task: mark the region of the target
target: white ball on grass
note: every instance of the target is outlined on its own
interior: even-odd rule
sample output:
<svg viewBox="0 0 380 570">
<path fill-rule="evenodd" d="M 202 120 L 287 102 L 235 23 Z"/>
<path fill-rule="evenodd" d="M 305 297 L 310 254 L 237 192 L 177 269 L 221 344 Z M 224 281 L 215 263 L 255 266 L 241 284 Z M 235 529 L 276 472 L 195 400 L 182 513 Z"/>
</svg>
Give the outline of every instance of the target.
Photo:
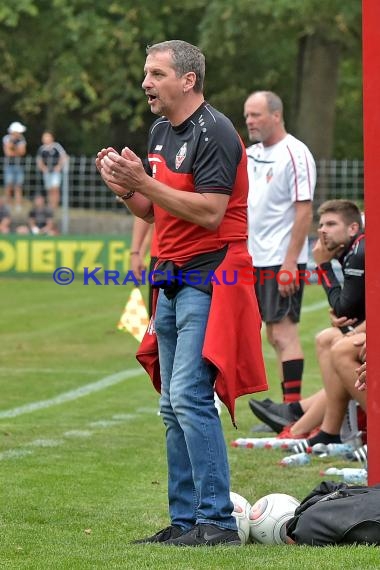
<svg viewBox="0 0 380 570">
<path fill-rule="evenodd" d="M 236 520 L 237 527 L 240 540 L 242 544 L 246 544 L 249 540 L 250 536 L 250 527 L 248 515 L 251 507 L 250 503 L 246 499 L 237 493 L 230 491 L 230 498 L 234 505 L 234 509 L 232 513 Z"/>
<path fill-rule="evenodd" d="M 286 522 L 294 516 L 294 512 L 300 503 L 296 498 L 287 494 L 279 493 L 274 493 L 265 496 L 258 500 L 255 504 L 251 506 L 248 514 L 250 529 L 250 536 L 253 542 L 264 544 L 286 544 Z"/>
</svg>

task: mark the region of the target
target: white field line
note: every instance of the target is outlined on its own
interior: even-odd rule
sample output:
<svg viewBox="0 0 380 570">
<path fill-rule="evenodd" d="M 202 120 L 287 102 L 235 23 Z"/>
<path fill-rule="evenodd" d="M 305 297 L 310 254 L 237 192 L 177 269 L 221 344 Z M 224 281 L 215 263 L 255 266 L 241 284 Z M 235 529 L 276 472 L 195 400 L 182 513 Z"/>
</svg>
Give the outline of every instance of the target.
<svg viewBox="0 0 380 570">
<path fill-rule="evenodd" d="M 65 441 L 61 439 L 46 439 L 40 438 L 35 440 L 34 440 L 25 444 L 26 446 L 39 447 L 56 447 L 62 445 Z"/>
<path fill-rule="evenodd" d="M 106 377 L 96 382 L 91 383 L 74 390 L 63 393 L 51 399 L 34 402 L 15 408 L 8 410 L 0 411 L 0 419 L 13 418 L 18 416 L 65 403 L 88 395 L 102 390 L 110 386 L 118 384 L 127 379 L 138 377 L 145 373 L 142 368 L 133 368 L 135 369 L 125 370 Z"/>
<path fill-rule="evenodd" d="M 84 438 L 91 437 L 93 433 L 93 432 L 89 430 L 70 430 L 65 432 L 64 432 L 63 436 L 68 438 L 73 437 L 80 437 Z"/>
<path fill-rule="evenodd" d="M 119 424 L 123 422 L 120 420 L 111 419 L 109 420 L 101 419 L 99 420 L 93 421 L 88 424 L 92 428 L 101 428 L 99 429 L 111 427 Z"/>
<path fill-rule="evenodd" d="M 65 444 L 65 439 L 45 439 L 41 438 L 25 443 L 23 448 L 10 449 L 0 453 L 0 460 L 17 459 L 30 455 L 34 452 L 28 448 L 46 448 L 57 447 Z M 123 422 L 131 421 L 139 417 L 139 413 L 135 414 L 114 414 L 111 419 L 105 419 L 91 422 L 87 425 L 96 429 L 105 429 L 115 425 L 119 425 Z M 81 438 L 86 437 L 91 437 L 95 432 L 91 430 L 69 430 L 63 434 L 64 438 L 73 438 L 77 437 Z M 155 412 L 155 408 L 142 408 L 135 411 L 143 413 L 151 413 Z"/>
<path fill-rule="evenodd" d="M 32 450 L 20 449 L 11 449 L 0 453 L 0 460 L 7 459 L 17 459 L 25 456 L 33 454 Z"/>
<path fill-rule="evenodd" d="M 9 375 L 10 374 L 39 373 L 37 374 L 72 374 L 89 375 L 106 373 L 106 370 L 92 369 L 73 369 L 67 368 L 63 369 L 53 368 L 23 367 L 6 367 L 0 366 L 0 374 L 4 373 Z"/>
<path fill-rule="evenodd" d="M 13 418 L 18 416 L 65 403 L 88 395 L 119 383 L 127 379 L 137 377 L 144 373 L 141 368 L 137 368 L 129 370 L 123 371 L 106 377 L 96 382 L 91 383 L 74 390 L 63 393 L 51 399 L 34 402 L 15 408 L 8 410 L 0 411 L 0 419 Z M 327 301 L 322 301 L 301 308 L 303 312 L 312 312 L 328 306 Z"/>
</svg>

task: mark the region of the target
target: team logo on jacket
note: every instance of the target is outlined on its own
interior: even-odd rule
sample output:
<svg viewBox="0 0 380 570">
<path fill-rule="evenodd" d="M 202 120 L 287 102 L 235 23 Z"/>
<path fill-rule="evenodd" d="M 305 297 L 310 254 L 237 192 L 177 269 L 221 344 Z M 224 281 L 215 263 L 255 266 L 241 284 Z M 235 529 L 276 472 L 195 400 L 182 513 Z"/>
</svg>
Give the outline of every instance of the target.
<svg viewBox="0 0 380 570">
<path fill-rule="evenodd" d="M 187 151 L 187 143 L 185 142 L 181 147 L 177 153 L 176 155 L 175 162 L 175 168 L 178 170 L 186 157 Z"/>
</svg>

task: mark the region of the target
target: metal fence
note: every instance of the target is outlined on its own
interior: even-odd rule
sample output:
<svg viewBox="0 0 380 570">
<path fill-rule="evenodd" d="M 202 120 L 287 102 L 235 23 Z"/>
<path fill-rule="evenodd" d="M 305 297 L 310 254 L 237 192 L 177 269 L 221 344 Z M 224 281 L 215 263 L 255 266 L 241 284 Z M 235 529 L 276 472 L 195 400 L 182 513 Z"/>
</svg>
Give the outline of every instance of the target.
<svg viewBox="0 0 380 570">
<path fill-rule="evenodd" d="M 65 172 L 63 172 L 62 194 L 67 192 L 69 208 L 79 208 L 97 210 L 105 209 L 112 210 L 116 208 L 115 201 L 110 192 L 103 183 L 95 165 L 95 157 L 82 156 L 78 157 L 70 156 L 66 164 Z M 25 200 L 32 200 L 34 195 L 39 193 L 43 193 L 43 184 L 41 172 L 37 169 L 35 156 L 27 156 L 21 159 L 25 175 L 23 192 Z M 4 158 L 0 159 L 0 171 L 2 177 L 4 167 Z"/>
<path fill-rule="evenodd" d="M 64 173 L 62 185 L 62 196 L 59 216 L 62 233 L 68 233 L 70 229 L 70 212 L 77 210 L 83 210 L 95 212 L 116 212 L 125 217 L 125 209 L 123 205 L 117 204 L 112 194 L 103 183 L 95 167 L 95 157 L 80 156 L 80 157 L 71 156 Z M 314 212 L 324 200 L 335 198 L 345 198 L 353 200 L 361 207 L 363 206 L 364 187 L 363 166 L 363 161 L 357 160 L 322 160 L 317 162 L 317 171 L 318 177 L 314 205 Z M 31 201 L 34 195 L 43 192 L 42 177 L 36 166 L 35 156 L 27 156 L 22 159 L 25 171 L 24 196 L 25 201 Z M 3 179 L 4 158 L 0 158 L 0 179 Z"/>
<path fill-rule="evenodd" d="M 323 201 L 336 198 L 354 200 L 362 209 L 364 200 L 364 165 L 363 161 L 355 160 L 322 160 L 317 162 L 317 185 L 314 204 L 315 211 Z"/>
</svg>

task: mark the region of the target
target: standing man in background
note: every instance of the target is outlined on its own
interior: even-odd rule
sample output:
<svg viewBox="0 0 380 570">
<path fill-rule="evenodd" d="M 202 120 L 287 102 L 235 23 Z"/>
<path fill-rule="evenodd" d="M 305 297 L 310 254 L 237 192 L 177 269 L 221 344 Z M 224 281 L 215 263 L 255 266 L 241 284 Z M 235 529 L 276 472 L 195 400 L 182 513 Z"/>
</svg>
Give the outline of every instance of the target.
<svg viewBox="0 0 380 570">
<path fill-rule="evenodd" d="M 5 157 L 4 164 L 4 178 L 5 194 L 8 204 L 11 204 L 13 197 L 16 211 L 20 211 L 22 207 L 24 175 L 24 168 L 20 159 L 26 155 L 26 141 L 23 134 L 27 128 L 17 121 L 11 123 L 8 129 L 8 134 L 3 137 L 3 149 Z"/>
<path fill-rule="evenodd" d="M 296 402 L 300 401 L 304 359 L 298 331 L 304 282 L 299 280 L 300 271 L 305 270 L 308 257 L 308 245 L 307 238 L 312 220 L 312 203 L 316 180 L 316 169 L 313 157 L 305 144 L 286 132 L 283 117 L 283 105 L 279 96 L 269 91 L 259 91 L 251 94 L 245 102 L 244 111 L 249 138 L 254 144 L 247 149 L 249 182 L 248 215 L 249 250 L 252 257 L 257 281 L 255 287 L 262 318 L 266 324 L 267 338 L 275 350 L 279 366 L 284 402 Z M 251 399 L 250 407 L 256 403 Z"/>
<path fill-rule="evenodd" d="M 55 141 L 54 134 L 50 131 L 45 131 L 42 135 L 42 143 L 37 152 L 37 166 L 43 177 L 44 187 L 46 191 L 48 204 L 53 210 L 59 207 L 60 201 L 60 188 L 62 180 L 62 171 L 67 159 L 66 153 L 61 144 Z"/>
</svg>

